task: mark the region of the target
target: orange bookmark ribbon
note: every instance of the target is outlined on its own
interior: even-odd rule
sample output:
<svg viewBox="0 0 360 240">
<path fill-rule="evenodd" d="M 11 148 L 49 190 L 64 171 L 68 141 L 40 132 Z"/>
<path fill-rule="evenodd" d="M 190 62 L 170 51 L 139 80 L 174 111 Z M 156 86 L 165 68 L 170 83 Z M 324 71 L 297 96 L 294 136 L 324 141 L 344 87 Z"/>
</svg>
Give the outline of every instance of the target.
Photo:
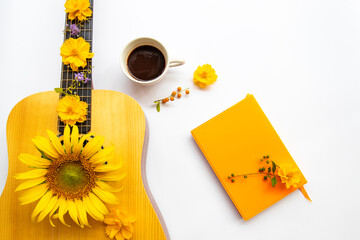
<svg viewBox="0 0 360 240">
<path fill-rule="evenodd" d="M 304 187 L 305 186 L 301 186 L 299 189 L 302 193 L 305 198 L 311 202 L 312 202 L 309 196 Z"/>
</svg>

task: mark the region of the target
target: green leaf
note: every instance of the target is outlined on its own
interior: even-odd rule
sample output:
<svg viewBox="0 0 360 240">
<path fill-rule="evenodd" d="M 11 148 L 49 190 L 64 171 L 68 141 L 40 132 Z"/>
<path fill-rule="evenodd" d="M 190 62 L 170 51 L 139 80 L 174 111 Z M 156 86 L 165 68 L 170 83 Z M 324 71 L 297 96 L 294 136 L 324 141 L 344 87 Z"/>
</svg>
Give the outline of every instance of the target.
<svg viewBox="0 0 360 240">
<path fill-rule="evenodd" d="M 160 111 L 160 102 L 158 102 L 156 106 L 156 109 L 159 113 Z"/>
<path fill-rule="evenodd" d="M 51 161 L 51 159 L 46 156 L 45 153 L 35 146 L 35 147 L 41 154 L 41 158 L 47 159 Z"/>
<path fill-rule="evenodd" d="M 271 171 L 271 167 L 268 167 L 268 173 L 272 172 Z"/>
<path fill-rule="evenodd" d="M 272 172 L 275 173 L 276 169 L 276 165 L 274 161 L 272 161 Z"/>
<path fill-rule="evenodd" d="M 271 178 L 271 183 L 274 188 L 277 183 L 277 181 L 276 177 L 272 177 L 274 178 Z"/>
<path fill-rule="evenodd" d="M 55 92 L 58 93 L 63 93 L 63 88 L 54 88 Z"/>
</svg>

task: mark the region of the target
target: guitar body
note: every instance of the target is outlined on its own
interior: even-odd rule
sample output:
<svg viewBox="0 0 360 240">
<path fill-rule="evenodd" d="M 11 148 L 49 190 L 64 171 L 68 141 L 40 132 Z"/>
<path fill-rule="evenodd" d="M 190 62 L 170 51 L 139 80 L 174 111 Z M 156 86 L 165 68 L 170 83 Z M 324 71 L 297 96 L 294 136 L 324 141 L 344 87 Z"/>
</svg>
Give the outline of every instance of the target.
<svg viewBox="0 0 360 240">
<path fill-rule="evenodd" d="M 21 181 L 14 178 L 14 174 L 29 170 L 27 166 L 18 160 L 18 154 L 27 153 L 40 156 L 30 139 L 38 135 L 47 136 L 46 129 L 57 132 L 58 117 L 55 110 L 59 100 L 59 95 L 54 92 L 43 92 L 25 98 L 14 107 L 9 116 L 7 124 L 7 136 L 9 163 L 9 167 L 6 185 L 0 199 L 0 238 L 6 240 L 22 240 L 75 239 L 84 240 L 95 239 L 99 240 L 110 239 L 105 233 L 106 224 L 88 217 L 91 227 L 82 228 L 72 222 L 67 213 L 65 219 L 72 227 L 65 226 L 57 219 L 52 220 L 57 227 L 51 227 L 47 216 L 41 223 L 31 221 L 30 216 L 37 202 L 21 206 L 18 200 L 19 192 L 14 191 Z M 167 230 L 165 225 L 148 188 L 146 179 L 145 166 L 147 127 L 145 116 L 139 104 L 132 98 L 119 92 L 103 90 L 92 90 L 92 113 L 91 132 L 105 136 L 104 146 L 114 145 L 115 151 L 115 159 L 124 163 L 122 170 L 128 174 L 121 182 L 123 187 L 122 191 L 115 193 L 121 203 L 117 207 L 124 210 L 130 215 L 135 216 L 133 240 L 160 240 L 169 238 Z M 108 204 L 108 208 L 113 207 Z"/>
</svg>

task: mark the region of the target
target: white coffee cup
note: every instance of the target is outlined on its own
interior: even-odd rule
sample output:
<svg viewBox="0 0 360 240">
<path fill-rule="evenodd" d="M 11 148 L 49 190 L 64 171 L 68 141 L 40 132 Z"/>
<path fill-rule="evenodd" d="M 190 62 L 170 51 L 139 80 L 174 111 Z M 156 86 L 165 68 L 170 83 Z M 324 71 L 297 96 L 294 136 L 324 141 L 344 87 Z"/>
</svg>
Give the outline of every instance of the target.
<svg viewBox="0 0 360 240">
<path fill-rule="evenodd" d="M 121 66 L 124 73 L 130 80 L 144 86 L 152 85 L 162 80 L 167 71 L 168 71 L 169 67 L 173 67 L 182 65 L 186 62 L 182 60 L 170 60 L 166 49 L 161 43 L 154 39 L 145 37 L 141 37 L 143 38 L 138 38 L 128 43 L 125 47 L 122 52 L 121 59 Z M 151 46 L 157 48 L 161 52 L 164 57 L 165 61 L 165 65 L 163 70 L 161 74 L 154 78 L 150 80 L 144 80 L 134 77 L 130 72 L 128 65 L 128 61 L 129 55 L 133 52 L 131 51 L 141 46 Z"/>
</svg>

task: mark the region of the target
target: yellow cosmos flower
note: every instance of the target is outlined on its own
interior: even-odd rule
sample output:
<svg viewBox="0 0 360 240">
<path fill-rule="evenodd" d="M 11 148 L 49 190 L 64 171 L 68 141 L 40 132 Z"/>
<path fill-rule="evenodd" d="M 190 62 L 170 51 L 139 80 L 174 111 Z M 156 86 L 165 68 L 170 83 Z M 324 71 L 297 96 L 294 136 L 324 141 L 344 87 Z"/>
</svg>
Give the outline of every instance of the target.
<svg viewBox="0 0 360 240">
<path fill-rule="evenodd" d="M 194 73 L 193 79 L 194 83 L 198 85 L 199 87 L 204 88 L 208 85 L 210 85 L 214 83 L 217 79 L 217 75 L 216 75 L 215 71 L 210 64 L 206 64 L 202 66 L 199 66 Z"/>
<path fill-rule="evenodd" d="M 59 101 L 57 108 L 57 111 L 60 118 L 65 124 L 68 124 L 72 126 L 77 122 L 81 123 L 85 121 L 86 119 L 88 103 L 81 101 L 80 100 L 78 96 L 73 96 L 69 95 L 64 97 Z"/>
<path fill-rule="evenodd" d="M 120 211 L 119 209 L 111 209 L 109 214 L 105 216 L 104 223 L 108 225 L 106 228 L 106 232 L 110 239 L 116 238 L 116 240 L 132 239 L 131 238 L 134 231 L 133 227 L 133 223 L 136 221 L 136 217 L 129 216 L 125 213 Z"/>
<path fill-rule="evenodd" d="M 68 13 L 68 17 L 70 20 L 74 20 L 76 18 L 80 21 L 82 21 L 91 16 L 92 14 L 92 12 L 90 8 L 90 4 L 89 0 L 67 0 L 64 6 L 65 6 L 66 9 L 65 12 Z"/>
<path fill-rule="evenodd" d="M 295 187 L 298 187 L 301 181 L 301 178 L 300 171 L 296 166 L 289 164 L 283 164 L 285 165 L 280 165 L 278 169 L 278 175 L 280 176 L 282 183 L 286 183 L 286 187 L 288 190 L 291 186 Z"/>
<path fill-rule="evenodd" d="M 18 186 L 15 191 L 25 190 L 19 197 L 20 204 L 25 205 L 39 200 L 35 208 L 32 213 L 31 218 L 34 221 L 41 222 L 48 214 L 51 225 L 54 226 L 51 218 L 58 218 L 64 225 L 69 226 L 64 219 L 64 215 L 68 212 L 72 220 L 81 227 L 89 226 L 87 214 L 96 220 L 102 221 L 109 212 L 104 203 L 113 204 L 118 204 L 118 198 L 111 192 L 117 192 L 122 190 L 119 188 L 111 185 L 125 176 L 119 173 L 122 164 L 112 164 L 113 153 L 114 147 L 101 148 L 104 142 L 104 137 L 98 136 L 90 139 L 91 133 L 80 137 L 78 128 L 75 124 L 70 134 L 70 128 L 67 124 L 64 131 L 63 142 L 52 132 L 48 130 L 49 139 L 39 136 L 35 137 L 32 141 L 37 149 L 42 153 L 42 157 L 32 155 L 23 153 L 18 156 L 19 160 L 35 170 L 16 174 L 14 178 L 26 180 Z"/>
<path fill-rule="evenodd" d="M 73 71 L 78 71 L 79 66 L 80 67 L 84 67 L 88 64 L 87 63 L 86 59 L 94 57 L 94 53 L 90 53 L 90 44 L 83 39 L 85 38 L 80 37 L 76 39 L 72 38 L 67 39 L 63 44 L 60 49 L 61 51 L 60 55 L 62 56 L 62 61 L 65 65 L 69 64 Z"/>
</svg>

